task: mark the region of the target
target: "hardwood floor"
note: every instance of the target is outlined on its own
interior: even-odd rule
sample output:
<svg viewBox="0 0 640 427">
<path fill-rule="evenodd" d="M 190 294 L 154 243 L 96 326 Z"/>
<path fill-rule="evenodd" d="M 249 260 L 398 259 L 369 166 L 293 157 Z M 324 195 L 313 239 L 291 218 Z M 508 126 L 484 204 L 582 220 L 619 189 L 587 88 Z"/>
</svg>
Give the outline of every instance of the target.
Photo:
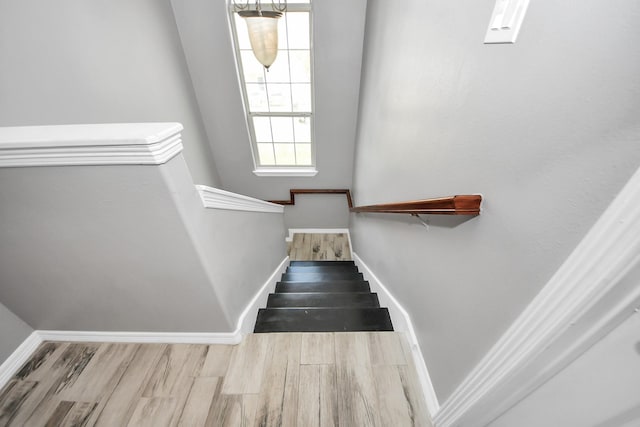
<svg viewBox="0 0 640 427">
<path fill-rule="evenodd" d="M 301 233 L 299 234 L 294 234 L 288 249 L 290 260 L 329 261 L 352 260 L 349 242 L 348 235 L 343 233 L 331 234 L 317 234 Z"/>
<path fill-rule="evenodd" d="M 407 342 L 402 334 L 393 332 L 356 332 L 352 333 L 294 333 L 250 334 L 238 345 L 71 343 L 44 342 L 25 365 L 0 392 L 0 426 L 315 426 L 431 426 Z"/>
</svg>

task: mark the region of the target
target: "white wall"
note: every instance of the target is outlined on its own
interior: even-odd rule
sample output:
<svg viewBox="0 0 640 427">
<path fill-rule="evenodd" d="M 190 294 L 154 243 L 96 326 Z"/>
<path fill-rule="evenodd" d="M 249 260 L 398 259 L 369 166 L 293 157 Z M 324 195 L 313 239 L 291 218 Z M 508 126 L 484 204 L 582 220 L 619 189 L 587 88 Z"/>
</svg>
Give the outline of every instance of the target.
<svg viewBox="0 0 640 427">
<path fill-rule="evenodd" d="M 33 331 L 33 329 L 8 309 L 4 305 L 0 304 L 0 366 L 16 349 Z"/>
<path fill-rule="evenodd" d="M 55 2 L 44 0 L 6 0 L 0 2 L 0 55 L 2 62 L 0 73 L 0 126 L 137 122 L 180 122 L 184 124 L 185 157 L 197 183 L 216 186 L 219 182 L 186 65 L 169 0 L 68 0 Z"/>
<path fill-rule="evenodd" d="M 241 311 L 285 256 L 283 219 L 281 214 L 242 212 L 222 212 L 204 208 L 193 183 L 183 156 L 179 154 L 167 163 L 159 166 L 89 166 L 0 168 L 0 301 L 36 329 L 104 331 L 183 332 L 226 332 L 234 330 Z"/>
<path fill-rule="evenodd" d="M 565 369 L 492 423 L 490 427 L 535 427 L 539 426 L 560 427 L 632 427 L 640 424 L 640 334 L 640 315 L 635 313 Z"/>
<path fill-rule="evenodd" d="M 359 89 L 366 0 L 322 0 L 313 2 L 315 103 L 315 138 L 317 151 L 316 162 L 319 173 L 314 177 L 295 178 L 259 177 L 252 173 L 254 168 L 227 19 L 225 1 L 193 0 L 188 1 L 172 0 L 175 16 L 204 123 L 208 133 L 224 189 L 267 200 L 288 199 L 290 188 L 350 188 L 352 181 L 352 169 Z M 347 204 L 334 203 L 333 196 L 311 195 L 318 202 L 301 201 L 303 207 L 287 208 L 286 227 L 344 227 L 348 222 L 348 214 L 343 207 Z M 319 211 L 314 209 L 306 203 L 320 203 L 324 207 Z"/>
<path fill-rule="evenodd" d="M 431 217 L 429 232 L 410 216 L 361 214 L 351 216 L 352 241 L 358 253 L 410 313 L 440 402 L 445 400 L 549 279 L 640 164 L 640 50 L 640 28 L 635 24 L 640 15 L 640 4 L 630 0 L 617 3 L 615 7 L 599 1 L 532 1 L 516 45 L 486 45 L 482 43 L 494 3 L 490 0 L 457 2 L 407 1 L 400 7 L 390 2 L 371 0 L 368 4 L 354 176 L 354 198 L 357 205 L 462 194 L 483 193 L 483 215 L 473 218 Z M 595 31 L 606 21 L 607 31 Z"/>
</svg>

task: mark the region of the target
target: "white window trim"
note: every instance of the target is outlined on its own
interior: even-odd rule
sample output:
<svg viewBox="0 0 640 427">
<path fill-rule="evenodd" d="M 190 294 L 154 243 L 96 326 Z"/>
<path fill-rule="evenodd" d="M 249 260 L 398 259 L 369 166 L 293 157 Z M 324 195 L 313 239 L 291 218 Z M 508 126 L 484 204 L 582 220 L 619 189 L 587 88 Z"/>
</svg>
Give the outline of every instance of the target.
<svg viewBox="0 0 640 427">
<path fill-rule="evenodd" d="M 249 101 L 247 97 L 246 84 L 242 68 L 240 50 L 233 8 L 233 1 L 229 0 L 228 5 L 228 20 L 231 32 L 234 54 L 236 62 L 236 69 L 239 81 L 245 116 L 245 120 L 250 141 L 250 149 L 254 166 L 253 172 L 256 176 L 267 177 L 271 176 L 280 177 L 314 177 L 318 172 L 316 168 L 315 109 L 315 89 L 314 66 L 313 27 L 313 2 L 306 4 L 287 3 L 287 11 L 291 12 L 300 11 L 308 11 L 310 15 L 309 29 L 310 33 L 310 62 L 311 84 L 311 113 L 301 112 L 257 112 L 253 113 L 249 111 Z M 296 165 L 260 165 L 258 160 L 257 143 L 252 123 L 252 117 L 263 116 L 269 117 L 278 116 L 305 116 L 311 118 L 311 165 L 300 166 Z"/>
<path fill-rule="evenodd" d="M 267 177 L 265 176 L 284 177 L 311 177 L 316 176 L 318 172 L 314 166 L 303 167 L 295 166 L 284 166 L 268 167 L 256 167 L 253 172 L 256 176 Z"/>
</svg>

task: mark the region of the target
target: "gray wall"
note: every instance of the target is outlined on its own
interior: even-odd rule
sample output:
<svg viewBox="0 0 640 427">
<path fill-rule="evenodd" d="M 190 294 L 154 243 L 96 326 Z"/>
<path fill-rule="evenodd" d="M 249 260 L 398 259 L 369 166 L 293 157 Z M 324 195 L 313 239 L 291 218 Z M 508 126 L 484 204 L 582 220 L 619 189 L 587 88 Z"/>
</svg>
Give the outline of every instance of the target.
<svg viewBox="0 0 640 427">
<path fill-rule="evenodd" d="M 349 211 L 347 199 L 342 193 L 335 195 L 295 195 L 295 206 L 285 206 L 285 213 L 284 218 L 287 228 L 348 228 L 349 224 Z"/>
<path fill-rule="evenodd" d="M 565 369 L 502 416 L 490 424 L 490 427 L 535 427 L 539 426 L 560 427 L 631 427 L 640 425 L 640 338 L 638 334 L 640 327 L 640 315 L 636 313 L 632 315 L 624 322 Z"/>
<path fill-rule="evenodd" d="M 197 183 L 218 186 L 219 182 L 186 65 L 169 0 L 68 0 L 57 2 L 42 0 L 1 0 L 0 5 L 0 55 L 2 62 L 0 73 L 0 126 L 134 122 L 181 122 L 184 126 L 185 156 Z"/>
<path fill-rule="evenodd" d="M 220 212 L 203 208 L 182 155 L 178 156 L 161 166 L 96 166 L 0 168 L 0 301 L 36 329 L 105 331 L 222 332 L 234 330 L 240 312 L 285 256 L 283 214 Z"/>
<path fill-rule="evenodd" d="M 200 197 L 195 191 L 184 162 L 176 161 L 169 164 L 163 169 L 166 182 L 185 226 L 185 231 L 193 243 L 195 249 L 200 256 L 200 261 L 215 291 L 224 311 L 234 327 L 239 316 L 251 299 L 286 256 L 285 233 L 282 213 L 270 213 L 208 209 L 202 208 Z"/>
<path fill-rule="evenodd" d="M 194 0 L 186 1 L 172 0 L 175 16 L 192 80 L 224 189 L 267 200 L 287 199 L 290 188 L 350 188 L 352 181 L 352 170 L 363 40 L 366 0 L 325 0 L 313 2 L 314 23 L 315 137 L 317 150 L 316 161 L 319 173 L 314 177 L 297 178 L 257 177 L 252 172 L 254 168 L 238 80 L 224 1 Z M 348 222 L 348 215 L 343 204 L 334 203 L 333 196 L 312 195 L 324 207 L 319 211 L 305 205 L 309 199 L 301 200 L 303 207 L 287 208 L 286 227 L 344 227 Z"/>
<path fill-rule="evenodd" d="M 469 219 L 432 217 L 429 232 L 409 216 L 359 214 L 350 216 L 354 249 L 410 312 L 439 400 L 444 401 L 550 278 L 640 164 L 640 50 L 639 3 L 631 0 L 618 2 L 615 7 L 595 0 L 560 2 L 545 0 L 531 3 L 516 45 L 483 45 L 483 39 L 495 1 L 486 0 L 457 3 L 411 0 L 399 7 L 391 2 L 370 0 L 368 5 L 354 178 L 354 195 L 357 205 L 461 194 L 483 193 L 483 215 Z M 606 21 L 607 31 L 596 31 Z"/>
<path fill-rule="evenodd" d="M 0 304 L 0 366 L 16 349 L 33 331 L 33 329 L 8 309 L 4 305 Z"/>
</svg>

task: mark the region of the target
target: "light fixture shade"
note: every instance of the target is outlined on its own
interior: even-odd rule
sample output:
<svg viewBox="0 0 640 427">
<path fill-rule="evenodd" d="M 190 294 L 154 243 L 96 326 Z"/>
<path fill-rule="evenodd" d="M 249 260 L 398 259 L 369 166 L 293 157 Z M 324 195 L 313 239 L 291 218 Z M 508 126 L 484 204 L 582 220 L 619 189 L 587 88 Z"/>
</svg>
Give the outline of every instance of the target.
<svg viewBox="0 0 640 427">
<path fill-rule="evenodd" d="M 278 50 L 278 20 L 283 14 L 279 12 L 263 11 L 240 11 L 238 14 L 246 20 L 250 42 L 253 52 L 257 60 L 267 69 L 272 65 L 276 58 Z"/>
</svg>

